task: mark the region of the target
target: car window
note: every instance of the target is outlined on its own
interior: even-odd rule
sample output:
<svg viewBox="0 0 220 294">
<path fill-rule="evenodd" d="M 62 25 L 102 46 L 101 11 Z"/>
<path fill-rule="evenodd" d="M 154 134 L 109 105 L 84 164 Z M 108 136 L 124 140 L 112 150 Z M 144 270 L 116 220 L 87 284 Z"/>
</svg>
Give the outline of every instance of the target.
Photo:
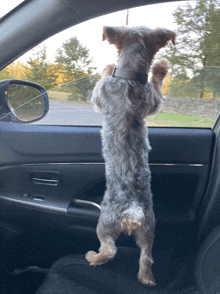
<svg viewBox="0 0 220 294">
<path fill-rule="evenodd" d="M 0 80 L 12 78 L 28 80 L 43 85 L 48 92 L 50 103 L 50 109 L 46 116 L 35 124 L 56 125 L 83 125 L 96 126 L 102 124 L 102 117 L 100 113 L 95 112 L 90 101 L 92 91 L 96 82 L 100 79 L 105 66 L 112 63 L 117 64 L 117 53 L 115 47 L 106 42 L 102 42 L 102 26 L 120 26 L 127 25 L 132 26 L 143 25 L 152 28 L 163 27 L 177 32 L 176 47 L 171 44 L 159 51 L 155 57 L 155 61 L 161 58 L 167 58 L 170 63 L 170 71 L 164 81 L 163 96 L 163 102 L 158 114 L 147 118 L 148 124 L 152 126 L 181 127 L 199 127 L 208 128 L 212 127 L 220 109 L 220 8 L 218 0 L 209 0 L 189 2 L 176 2 L 150 5 L 123 11 L 96 18 L 68 29 L 52 37 L 21 57 L 0 72 Z"/>
<path fill-rule="evenodd" d="M 9 0 L 5 1 L 2 1 L 1 5 L 0 18 L 7 14 L 9 12 L 23 2 L 25 0 Z"/>
</svg>

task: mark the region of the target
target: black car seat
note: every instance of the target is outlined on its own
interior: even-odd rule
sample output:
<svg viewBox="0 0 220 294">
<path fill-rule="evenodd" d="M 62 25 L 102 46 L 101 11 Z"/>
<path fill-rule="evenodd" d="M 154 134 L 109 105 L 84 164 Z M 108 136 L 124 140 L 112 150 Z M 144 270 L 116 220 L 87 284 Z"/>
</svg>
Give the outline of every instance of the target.
<svg viewBox="0 0 220 294">
<path fill-rule="evenodd" d="M 86 260 L 84 255 L 72 255 L 64 257 L 55 262 L 49 271 L 49 273 L 41 286 L 35 294 L 98 294 L 96 293 L 105 294 L 105 293 L 112 294 L 141 294 L 145 293 L 160 294 L 182 293 L 170 285 L 174 285 L 176 284 L 171 282 L 177 272 L 175 266 L 174 258 L 169 254 L 158 254 L 154 257 L 155 261 L 153 268 L 154 275 L 158 285 L 154 287 L 148 287 L 138 282 L 137 277 L 138 268 L 139 250 L 136 248 L 124 248 L 119 248 L 119 249 L 115 259 L 101 266 L 95 267 L 90 266 Z M 186 293 L 197 293 L 195 289 L 192 290 Z"/>
<path fill-rule="evenodd" d="M 199 252 L 196 264 L 196 279 L 202 294 L 220 294 L 220 226 L 216 227 L 206 238 L 201 247 Z"/>
</svg>

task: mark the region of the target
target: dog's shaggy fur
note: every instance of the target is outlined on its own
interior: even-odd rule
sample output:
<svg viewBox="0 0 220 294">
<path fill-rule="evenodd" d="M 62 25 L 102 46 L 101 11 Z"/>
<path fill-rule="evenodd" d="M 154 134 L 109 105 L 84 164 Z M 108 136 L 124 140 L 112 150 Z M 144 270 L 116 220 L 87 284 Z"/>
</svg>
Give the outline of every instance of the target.
<svg viewBox="0 0 220 294">
<path fill-rule="evenodd" d="M 151 266 L 153 262 L 151 251 L 154 237 L 155 222 L 150 181 L 151 175 L 148 163 L 148 154 L 151 149 L 147 137 L 147 128 L 144 120 L 146 116 L 155 113 L 158 109 L 162 99 L 162 82 L 168 72 L 169 64 L 167 60 L 162 59 L 153 66 L 151 83 L 144 84 L 138 81 L 110 76 L 113 66 L 107 66 L 104 72 L 105 76 L 98 82 L 93 92 L 92 101 L 95 105 L 97 110 L 101 111 L 103 115 L 103 126 L 101 131 L 103 148 L 103 155 L 105 160 L 106 184 L 106 191 L 101 206 L 101 213 L 97 227 L 97 235 L 101 244 L 99 252 L 89 251 L 86 256 L 91 265 L 96 266 L 107 262 L 115 256 L 117 250 L 115 245 L 115 241 L 121 232 L 134 236 L 141 250 L 138 277 L 139 281 L 147 285 L 156 285 L 151 270 Z M 114 44 L 118 50 L 119 57 L 117 68 L 147 74 L 154 56 L 160 48 L 166 46 L 170 39 L 175 45 L 176 33 L 165 29 L 152 30 L 146 27 L 103 27 L 103 40 L 108 40 L 110 44 Z"/>
</svg>

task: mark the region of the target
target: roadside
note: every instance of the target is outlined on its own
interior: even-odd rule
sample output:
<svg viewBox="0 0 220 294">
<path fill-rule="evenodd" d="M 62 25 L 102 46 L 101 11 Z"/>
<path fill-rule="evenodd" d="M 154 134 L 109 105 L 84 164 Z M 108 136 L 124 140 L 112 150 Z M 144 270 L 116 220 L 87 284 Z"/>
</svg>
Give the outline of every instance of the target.
<svg viewBox="0 0 220 294">
<path fill-rule="evenodd" d="M 35 124 L 53 125 L 80 126 L 102 126 L 102 117 L 101 113 L 95 112 L 92 103 L 88 102 L 74 101 L 67 101 L 67 95 L 60 95 L 59 100 L 61 101 L 54 101 L 50 99 L 50 109 L 46 117 Z M 209 128 L 213 126 L 215 119 L 210 119 L 200 116 L 187 115 L 175 113 L 171 113 L 159 112 L 156 116 L 152 116 L 147 118 L 147 122 L 148 126 L 159 127 L 203 127 Z"/>
</svg>

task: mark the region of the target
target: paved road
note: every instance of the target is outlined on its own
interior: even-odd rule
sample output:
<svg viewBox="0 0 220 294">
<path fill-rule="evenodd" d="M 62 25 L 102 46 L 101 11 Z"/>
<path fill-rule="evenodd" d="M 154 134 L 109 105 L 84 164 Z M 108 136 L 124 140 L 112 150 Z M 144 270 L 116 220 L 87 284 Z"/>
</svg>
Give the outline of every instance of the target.
<svg viewBox="0 0 220 294">
<path fill-rule="evenodd" d="M 70 103 L 52 102 L 50 100 L 50 107 L 48 112 L 46 116 L 41 120 L 35 123 L 35 124 L 58 125 L 94 125 L 98 126 L 102 125 L 102 117 L 101 113 L 99 113 L 95 112 L 93 106 L 91 105 L 83 105 Z"/>
</svg>

